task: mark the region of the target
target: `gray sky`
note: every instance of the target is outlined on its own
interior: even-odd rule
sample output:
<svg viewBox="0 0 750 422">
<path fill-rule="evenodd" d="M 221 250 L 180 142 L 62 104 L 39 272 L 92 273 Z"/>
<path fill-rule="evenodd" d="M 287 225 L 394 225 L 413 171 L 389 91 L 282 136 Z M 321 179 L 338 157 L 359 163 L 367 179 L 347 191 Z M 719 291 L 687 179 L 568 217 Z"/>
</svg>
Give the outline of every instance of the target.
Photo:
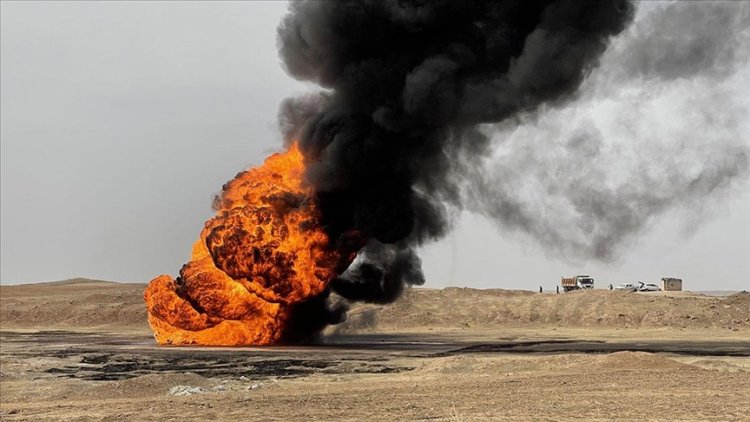
<svg viewBox="0 0 750 422">
<path fill-rule="evenodd" d="M 281 147 L 281 137 L 276 127 L 277 106 L 282 99 L 316 89 L 287 77 L 280 64 L 275 45 L 276 26 L 286 7 L 282 2 L 214 3 L 93 3 L 1 3 L 0 171 L 0 283 L 5 284 L 63 279 L 78 276 L 144 283 L 160 273 L 175 274 L 186 260 L 205 220 L 211 216 L 211 198 L 228 179 Z M 501 182 L 510 176 L 500 171 L 504 156 L 535 160 L 526 173 L 513 173 L 519 186 L 538 179 L 539 170 L 556 164 L 558 158 L 514 147 L 516 139 L 544 138 L 548 133 L 575 134 L 583 122 L 604 134 L 603 148 L 622 155 L 626 170 L 675 159 L 688 173 L 705 170 L 713 158 L 723 164 L 748 146 L 747 117 L 748 57 L 733 52 L 747 49 L 747 43 L 722 51 L 731 32 L 712 34 L 714 43 L 701 39 L 701 59 L 698 64 L 660 53 L 680 50 L 658 44 L 659 37 L 648 30 L 685 31 L 658 24 L 659 9 L 641 11 L 635 25 L 602 60 L 602 70 L 593 72 L 577 102 L 521 123 L 519 127 L 489 127 L 498 139 L 498 193 L 507 194 Z M 590 273 L 602 284 L 632 280 L 654 281 L 663 276 L 683 277 L 689 290 L 749 289 L 750 285 L 750 185 L 745 174 L 699 199 L 658 194 L 664 205 L 643 219 L 645 225 L 627 236 L 616 260 L 604 264 L 548 245 L 521 229 L 493 223 L 475 213 L 463 212 L 450 236 L 421 250 L 428 287 L 458 286 L 537 289 L 540 284 L 551 290 L 563 274 Z M 716 135 L 694 139 L 683 130 L 692 121 L 711 126 L 718 116 L 737 116 L 740 122 L 722 124 Z M 557 202 L 513 197 L 517 201 L 554 214 L 564 211 Z M 637 119 L 640 124 L 623 126 L 607 116 L 628 114 L 634 109 L 654 111 Z M 575 226 L 576 220 L 539 219 L 541 227 Z M 642 146 L 627 138 L 643 139 L 645 133 L 659 133 L 658 139 Z M 669 174 L 658 176 L 679 186 L 685 181 Z M 700 12 L 683 19 L 706 20 Z M 637 145 L 623 154 L 619 145 Z M 718 114 L 698 113 L 707 108 Z M 629 204 L 638 211 L 642 202 Z"/>
</svg>

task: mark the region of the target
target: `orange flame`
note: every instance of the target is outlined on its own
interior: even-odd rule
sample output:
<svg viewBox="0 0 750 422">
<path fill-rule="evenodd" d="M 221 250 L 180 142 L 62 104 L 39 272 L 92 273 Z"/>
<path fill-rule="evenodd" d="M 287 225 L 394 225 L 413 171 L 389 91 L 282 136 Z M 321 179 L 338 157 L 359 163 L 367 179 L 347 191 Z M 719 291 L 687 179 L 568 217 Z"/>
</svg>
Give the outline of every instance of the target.
<svg viewBox="0 0 750 422">
<path fill-rule="evenodd" d="M 319 213 L 313 200 L 311 189 L 303 185 L 304 157 L 296 143 L 286 152 L 269 156 L 262 166 L 242 172 L 224 186 L 224 191 L 214 204 L 217 214 L 207 222 L 193 248 L 191 260 L 181 270 L 178 280 L 162 274 L 150 282 L 144 295 L 148 311 L 148 320 L 157 341 L 162 344 L 241 345 L 278 343 L 281 339 L 291 306 L 321 293 L 336 274 L 334 269 L 341 265 L 341 254 L 329 247 L 329 240 L 319 223 Z M 343 259 L 349 264 L 355 255 L 351 253 Z"/>
</svg>

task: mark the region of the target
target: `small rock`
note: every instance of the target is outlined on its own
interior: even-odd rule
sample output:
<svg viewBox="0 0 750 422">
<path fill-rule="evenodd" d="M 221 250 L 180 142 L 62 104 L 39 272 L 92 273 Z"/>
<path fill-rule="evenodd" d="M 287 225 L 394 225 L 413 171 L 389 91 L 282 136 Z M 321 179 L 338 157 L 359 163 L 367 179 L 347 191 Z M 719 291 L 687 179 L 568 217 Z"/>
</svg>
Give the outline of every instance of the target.
<svg viewBox="0 0 750 422">
<path fill-rule="evenodd" d="M 258 389 L 264 386 L 264 384 L 262 383 L 255 383 L 246 388 L 248 389 L 246 390 L 253 390 Z"/>
<path fill-rule="evenodd" d="M 195 394 L 199 394 L 205 392 L 204 388 L 184 385 L 178 385 L 173 387 L 169 390 L 169 394 L 173 396 L 187 396 Z"/>
</svg>

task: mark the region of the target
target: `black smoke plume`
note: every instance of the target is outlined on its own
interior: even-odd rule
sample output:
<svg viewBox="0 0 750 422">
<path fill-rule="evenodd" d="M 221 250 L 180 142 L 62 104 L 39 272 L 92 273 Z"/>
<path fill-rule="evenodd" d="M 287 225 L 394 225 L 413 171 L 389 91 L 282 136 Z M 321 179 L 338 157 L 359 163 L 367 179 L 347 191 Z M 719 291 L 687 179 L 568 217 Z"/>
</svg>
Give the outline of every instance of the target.
<svg viewBox="0 0 750 422">
<path fill-rule="evenodd" d="M 413 248 L 425 241 L 443 236 L 450 227 L 450 208 L 460 206 L 461 171 L 488 151 L 488 138 L 477 134 L 476 125 L 503 121 L 521 112 L 531 112 L 543 104 L 559 104 L 573 97 L 587 74 L 596 66 L 611 37 L 622 31 L 632 19 L 634 9 L 628 1 L 413 1 L 377 0 L 352 2 L 293 2 L 279 27 L 278 36 L 281 57 L 288 73 L 297 79 L 311 81 L 325 89 L 321 94 L 287 100 L 281 107 L 280 121 L 286 136 L 296 138 L 310 160 L 306 176 L 315 189 L 324 225 L 332 239 L 343 239 L 346 233 L 355 231 L 369 241 L 354 264 L 331 284 L 334 291 L 347 299 L 380 302 L 394 301 L 406 284 L 422 284 L 421 264 Z"/>
</svg>

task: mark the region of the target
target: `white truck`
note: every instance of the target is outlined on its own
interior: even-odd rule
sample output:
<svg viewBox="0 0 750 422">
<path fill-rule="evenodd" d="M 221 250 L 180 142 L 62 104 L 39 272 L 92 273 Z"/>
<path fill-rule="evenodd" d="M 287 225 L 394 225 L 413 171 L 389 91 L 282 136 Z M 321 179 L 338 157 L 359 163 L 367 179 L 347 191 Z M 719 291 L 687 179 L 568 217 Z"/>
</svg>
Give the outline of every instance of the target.
<svg viewBox="0 0 750 422">
<path fill-rule="evenodd" d="M 656 291 L 660 291 L 661 290 L 656 284 L 648 283 L 644 283 L 639 281 L 639 286 L 637 287 L 637 291 L 642 292 Z"/>
<path fill-rule="evenodd" d="M 566 292 L 569 291 L 583 289 L 594 289 L 594 279 L 587 275 L 578 275 L 573 277 L 561 277 L 561 285 Z"/>
<path fill-rule="evenodd" d="M 625 282 L 627 283 L 622 283 L 614 287 L 614 290 L 628 291 L 633 292 L 638 290 L 637 286 L 633 283 Z"/>
</svg>

